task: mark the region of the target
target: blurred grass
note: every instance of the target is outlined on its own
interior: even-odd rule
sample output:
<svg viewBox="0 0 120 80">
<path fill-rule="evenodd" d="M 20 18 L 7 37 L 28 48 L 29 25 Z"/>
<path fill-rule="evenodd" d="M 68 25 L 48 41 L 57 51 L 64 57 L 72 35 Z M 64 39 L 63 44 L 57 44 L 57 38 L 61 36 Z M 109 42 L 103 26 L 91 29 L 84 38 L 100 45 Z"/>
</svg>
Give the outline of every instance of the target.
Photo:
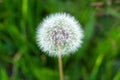
<svg viewBox="0 0 120 80">
<path fill-rule="evenodd" d="M 77 20 L 81 23 L 82 27 L 84 30 L 84 37 L 82 46 L 74 55 L 66 56 L 63 59 L 63 65 L 65 80 L 120 80 L 120 25 L 120 4 L 119 0 L 64 0 L 10 0 L 0 0 L 0 80 L 59 80 L 58 67 L 57 62 L 57 58 L 53 58 L 46 55 L 37 47 L 35 38 L 36 28 L 38 24 L 42 21 L 44 17 L 52 13 L 59 12 L 67 12 L 71 14 L 76 17 Z"/>
</svg>

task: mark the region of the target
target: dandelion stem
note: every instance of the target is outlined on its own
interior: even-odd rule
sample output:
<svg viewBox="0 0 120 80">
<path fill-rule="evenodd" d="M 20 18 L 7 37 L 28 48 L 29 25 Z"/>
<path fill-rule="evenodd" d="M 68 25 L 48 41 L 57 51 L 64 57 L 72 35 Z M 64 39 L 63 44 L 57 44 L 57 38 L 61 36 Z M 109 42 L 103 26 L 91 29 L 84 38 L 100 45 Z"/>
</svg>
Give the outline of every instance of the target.
<svg viewBox="0 0 120 80">
<path fill-rule="evenodd" d="M 58 57 L 59 69 L 60 80 L 63 80 L 63 74 L 62 63 L 62 59 L 60 54 Z"/>
</svg>

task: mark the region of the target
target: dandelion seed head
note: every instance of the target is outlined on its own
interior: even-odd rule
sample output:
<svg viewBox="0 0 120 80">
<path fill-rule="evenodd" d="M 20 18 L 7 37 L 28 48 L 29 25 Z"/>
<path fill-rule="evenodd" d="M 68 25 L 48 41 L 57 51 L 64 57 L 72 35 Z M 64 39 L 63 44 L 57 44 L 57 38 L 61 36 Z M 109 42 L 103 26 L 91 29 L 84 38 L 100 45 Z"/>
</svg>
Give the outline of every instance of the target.
<svg viewBox="0 0 120 80">
<path fill-rule="evenodd" d="M 81 25 L 76 21 L 74 17 L 66 13 L 55 13 L 57 14 L 53 14 L 45 18 L 39 25 L 37 29 L 37 43 L 41 49 L 49 55 L 52 56 L 58 56 L 59 54 L 62 55 L 67 55 L 71 53 L 73 53 L 81 46 L 83 35 L 83 30 L 81 29 Z"/>
</svg>

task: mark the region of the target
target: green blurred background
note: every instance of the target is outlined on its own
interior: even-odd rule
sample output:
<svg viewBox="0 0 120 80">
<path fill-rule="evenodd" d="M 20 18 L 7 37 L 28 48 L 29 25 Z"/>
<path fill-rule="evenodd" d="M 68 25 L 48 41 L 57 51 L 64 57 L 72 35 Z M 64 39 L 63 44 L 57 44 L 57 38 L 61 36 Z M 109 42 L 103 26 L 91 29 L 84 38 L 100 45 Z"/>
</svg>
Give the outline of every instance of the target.
<svg viewBox="0 0 120 80">
<path fill-rule="evenodd" d="M 46 16 L 52 13 L 59 12 L 65 12 L 69 13 L 75 17 L 81 24 L 84 31 L 84 37 L 82 47 L 73 55 L 63 57 L 63 62 L 64 76 L 65 80 L 120 80 L 120 0 L 0 0 L 0 80 L 59 80 L 58 63 L 57 58 L 53 57 L 50 57 L 40 50 L 37 45 L 36 42 L 35 38 L 36 34 L 36 29 L 38 25 L 43 19 Z"/>
</svg>

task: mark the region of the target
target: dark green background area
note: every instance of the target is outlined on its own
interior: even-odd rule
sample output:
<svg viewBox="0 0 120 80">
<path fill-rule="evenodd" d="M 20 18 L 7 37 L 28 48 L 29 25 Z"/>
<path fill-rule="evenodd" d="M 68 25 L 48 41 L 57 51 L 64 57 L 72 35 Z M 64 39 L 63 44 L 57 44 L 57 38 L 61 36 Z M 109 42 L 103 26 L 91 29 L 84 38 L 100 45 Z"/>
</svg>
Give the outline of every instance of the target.
<svg viewBox="0 0 120 80">
<path fill-rule="evenodd" d="M 57 58 L 55 57 L 50 57 L 43 52 L 39 49 L 36 43 L 36 29 L 39 24 L 43 19 L 45 17 L 50 14 L 58 12 L 65 12 L 69 13 L 74 16 L 79 21 L 82 26 L 82 28 L 84 31 L 84 37 L 82 47 L 78 49 L 78 50 L 75 54 L 68 56 L 64 56 L 63 58 L 63 62 L 64 76 L 65 80 L 120 80 L 120 0 L 0 0 L 0 80 L 59 80 L 58 63 Z"/>
</svg>

